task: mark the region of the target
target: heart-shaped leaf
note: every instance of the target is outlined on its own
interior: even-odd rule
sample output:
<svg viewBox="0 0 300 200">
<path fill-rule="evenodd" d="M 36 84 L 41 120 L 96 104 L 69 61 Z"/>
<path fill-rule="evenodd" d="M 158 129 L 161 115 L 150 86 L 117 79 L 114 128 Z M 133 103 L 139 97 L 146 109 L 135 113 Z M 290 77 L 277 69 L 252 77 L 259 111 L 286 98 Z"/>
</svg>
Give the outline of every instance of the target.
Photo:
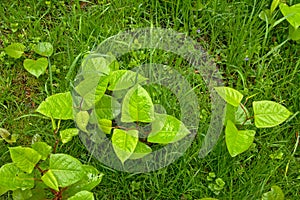
<svg viewBox="0 0 300 200">
<path fill-rule="evenodd" d="M 284 200 L 285 198 L 284 199 L 284 194 L 280 187 L 279 187 L 275 185 L 271 187 L 271 191 L 267 192 L 262 195 L 262 200 Z"/>
<path fill-rule="evenodd" d="M 296 29 L 300 26 L 300 4 L 297 4 L 289 7 L 289 6 L 283 3 L 282 2 L 279 6 L 282 13 L 289 23 Z"/>
<path fill-rule="evenodd" d="M 48 65 L 48 61 L 47 58 L 40 58 L 36 60 L 29 59 L 25 59 L 23 63 L 24 67 L 27 71 L 33 75 L 38 78 L 39 76 L 45 72 Z"/>
<path fill-rule="evenodd" d="M 152 102 L 151 98 L 148 93 L 142 86 L 138 85 L 136 85 L 136 86 L 130 89 L 125 96 L 123 100 L 122 106 L 122 110 L 121 121 L 124 122 L 133 122 L 137 121 L 142 122 L 149 122 L 153 121 L 154 117 L 154 106 Z"/>
<path fill-rule="evenodd" d="M 254 140 L 255 131 L 253 130 L 243 130 L 239 131 L 231 120 L 228 120 L 227 123 L 225 131 L 225 137 L 227 148 L 231 156 L 234 157 L 242 153 L 248 149 L 250 147 Z"/>
<path fill-rule="evenodd" d="M 136 130 L 132 130 L 126 131 L 118 129 L 115 129 L 112 136 L 112 142 L 113 148 L 116 154 L 123 164 L 131 155 L 132 155 L 137 145 L 138 141 L 138 131 Z"/>
<path fill-rule="evenodd" d="M 36 46 L 35 44 L 34 51 L 38 54 L 43 56 L 50 57 L 53 53 L 53 47 L 51 43 L 47 42 L 42 42 L 38 43 Z"/>
<path fill-rule="evenodd" d="M 48 117 L 55 119 L 62 119 L 66 120 L 69 119 L 73 119 L 73 114 L 72 97 L 69 91 L 65 93 L 58 93 L 49 97 L 44 101 L 40 104 L 36 111 Z"/>
<path fill-rule="evenodd" d="M 15 58 L 20 58 L 24 52 L 25 48 L 25 46 L 23 44 L 19 43 L 14 43 L 10 45 L 5 48 L 4 49 L 6 53 L 7 54 L 12 57 Z"/>
<path fill-rule="evenodd" d="M 26 147 L 22 147 L 18 146 L 19 147 L 10 147 L 9 149 L 10 153 L 13 163 L 15 163 L 16 166 L 25 172 L 30 173 L 32 172 L 36 164 L 38 163 L 42 156 L 36 151 L 34 149 Z"/>
<path fill-rule="evenodd" d="M 289 37 L 293 40 L 295 41 L 300 40 L 300 28 L 295 29 L 294 27 L 290 25 L 289 30 Z"/>
<path fill-rule="evenodd" d="M 190 133 L 190 132 L 181 121 L 174 117 L 170 115 L 163 114 L 159 114 L 155 113 L 155 119 L 152 123 L 152 130 L 148 137 L 147 141 L 150 142 L 155 143 L 166 144 L 170 143 L 175 142 L 183 138 Z"/>
<path fill-rule="evenodd" d="M 254 101 L 253 104 L 254 118 L 255 126 L 258 128 L 264 128 L 273 127 L 278 125 L 285 121 L 291 114 L 291 112 L 285 108 L 285 107 L 275 102 L 271 101 Z"/>
<path fill-rule="evenodd" d="M 264 9 L 266 10 L 262 10 L 259 14 L 259 18 L 264 21 L 268 23 L 269 25 L 271 22 L 272 18 L 271 11 L 268 9 Z"/>
<path fill-rule="evenodd" d="M 238 91 L 232 88 L 228 87 L 215 87 L 215 89 L 220 96 L 228 103 L 236 107 L 238 107 L 243 97 L 243 95 Z"/>
<path fill-rule="evenodd" d="M 107 119 L 99 119 L 98 122 L 100 129 L 106 134 L 110 134 L 112 129 L 112 121 Z"/>
</svg>

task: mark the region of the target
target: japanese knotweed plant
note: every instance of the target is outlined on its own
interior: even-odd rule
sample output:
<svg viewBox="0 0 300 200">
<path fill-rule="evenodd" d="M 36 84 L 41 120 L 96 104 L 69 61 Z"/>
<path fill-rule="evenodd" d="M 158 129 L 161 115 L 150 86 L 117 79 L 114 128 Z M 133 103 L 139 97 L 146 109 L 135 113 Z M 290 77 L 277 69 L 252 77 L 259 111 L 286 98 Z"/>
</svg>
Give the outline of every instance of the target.
<svg viewBox="0 0 300 200">
<path fill-rule="evenodd" d="M 34 140 L 30 147 L 26 147 L 18 146 L 9 148 L 12 163 L 8 163 L 1 166 L 0 171 L 0 195 L 12 190 L 12 195 L 13 199 L 24 200 L 34 200 L 47 199 L 51 198 L 55 200 L 67 199 L 74 200 L 79 200 L 84 199 L 91 200 L 95 198 L 90 191 L 100 183 L 103 175 L 95 168 L 89 165 L 84 165 L 77 159 L 67 154 L 60 153 L 56 153 L 56 149 L 59 142 L 66 143 L 70 141 L 72 137 L 78 134 L 79 130 L 75 128 L 71 128 L 60 131 L 59 129 L 61 120 L 74 119 L 72 112 L 72 98 L 70 92 L 54 94 L 41 103 L 36 111 L 50 118 L 51 118 L 55 140 L 53 147 L 44 142 Z M 59 133 L 60 137 L 57 136 Z"/>
<path fill-rule="evenodd" d="M 254 124 L 256 128 L 267 128 L 276 126 L 284 122 L 291 114 L 285 107 L 278 103 L 271 101 L 253 101 L 253 110 L 254 114 L 251 116 L 248 110 L 245 106 L 246 105 L 241 103 L 243 96 L 240 92 L 232 88 L 228 87 L 216 87 L 215 89 L 220 96 L 227 102 L 225 122 L 225 137 L 227 148 L 229 152 L 232 157 L 236 156 L 242 153 L 248 149 L 252 145 L 256 131 L 248 129 L 244 129 L 244 125 L 252 125 L 252 121 L 254 118 Z M 239 128 L 238 130 L 237 125 Z"/>
<path fill-rule="evenodd" d="M 96 56 L 85 60 L 82 65 L 82 72 L 77 78 L 78 82 L 74 85 L 74 98 L 78 100 L 76 112 L 75 120 L 79 129 L 84 132 L 92 138 L 93 134 L 90 128 L 97 126 L 111 141 L 114 152 L 123 165 L 127 159 L 139 159 L 149 154 L 154 150 L 150 147 L 154 144 L 164 145 L 176 142 L 187 136 L 190 132 L 183 123 L 174 116 L 162 113 L 155 112 L 155 107 L 149 94 L 143 85 L 146 84 L 148 79 L 139 73 L 129 70 L 120 70 L 118 62 L 111 55 L 106 58 Z"/>
<path fill-rule="evenodd" d="M 50 60 L 50 57 L 53 53 L 53 47 L 51 43 L 47 42 L 40 42 L 37 44 L 33 45 L 32 49 L 34 53 L 44 56 L 36 59 L 37 60 L 29 58 L 24 59 L 23 64 L 24 68 L 31 74 L 35 76 L 37 78 L 43 74 L 44 74 L 48 66 L 49 68 L 49 74 L 51 91 L 53 94 L 52 68 Z M 4 48 L 6 54 L 16 59 L 21 58 L 24 53 L 26 49 L 26 47 L 21 43 L 12 43 L 12 44 Z M 28 54 L 27 57 L 29 57 Z"/>
</svg>

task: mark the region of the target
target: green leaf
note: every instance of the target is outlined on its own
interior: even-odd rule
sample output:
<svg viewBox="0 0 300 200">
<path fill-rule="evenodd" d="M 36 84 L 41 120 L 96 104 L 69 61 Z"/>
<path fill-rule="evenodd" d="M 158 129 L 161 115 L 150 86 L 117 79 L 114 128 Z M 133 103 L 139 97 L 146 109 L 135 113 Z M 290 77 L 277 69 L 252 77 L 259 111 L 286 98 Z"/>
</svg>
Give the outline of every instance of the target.
<svg viewBox="0 0 300 200">
<path fill-rule="evenodd" d="M 273 0 L 271 6 L 270 10 L 271 14 L 273 13 L 280 3 L 280 0 Z"/>
<path fill-rule="evenodd" d="M 59 191 L 58 184 L 58 182 L 55 176 L 51 170 L 48 170 L 41 178 L 42 181 L 49 187 L 57 191 Z"/>
<path fill-rule="evenodd" d="M 51 43 L 47 42 L 41 42 L 36 45 L 35 46 L 33 50 L 38 54 L 43 56 L 50 57 L 53 53 L 53 47 Z"/>
<path fill-rule="evenodd" d="M 53 95 L 49 97 L 44 101 L 40 104 L 36 111 L 48 117 L 56 119 L 61 119 L 65 120 L 69 119 L 73 119 L 72 97 L 69 91 L 65 93 L 60 93 Z"/>
<path fill-rule="evenodd" d="M 69 155 L 65 154 L 51 154 L 50 157 L 50 164 L 48 172 L 52 172 L 58 183 L 59 188 L 60 187 L 66 187 L 77 182 L 78 181 L 84 176 L 84 172 L 81 164 L 80 161 L 73 157 Z"/>
<path fill-rule="evenodd" d="M 290 25 L 289 28 L 289 37 L 293 40 L 295 41 L 300 40 L 300 28 L 295 29 L 294 27 Z"/>
<path fill-rule="evenodd" d="M 32 191 L 27 189 L 28 190 L 24 190 L 19 189 L 15 190 L 14 190 L 12 195 L 13 199 L 14 200 L 26 200 L 31 199 L 32 195 Z"/>
<path fill-rule="evenodd" d="M 284 200 L 285 198 L 284 199 L 284 194 L 280 187 L 279 187 L 275 185 L 271 187 L 271 191 L 267 192 L 262 195 L 262 200 Z"/>
<path fill-rule="evenodd" d="M 25 46 L 23 44 L 19 43 L 14 43 L 10 45 L 5 48 L 4 49 L 6 53 L 7 54 L 11 57 L 16 58 L 20 58 L 24 52 L 25 48 Z"/>
<path fill-rule="evenodd" d="M 232 88 L 228 87 L 215 87 L 215 89 L 220 96 L 228 103 L 236 107 L 238 107 L 243 97 L 243 95 L 238 91 Z"/>
<path fill-rule="evenodd" d="M 73 196 L 67 199 L 70 200 L 84 200 L 82 199 L 87 200 L 94 200 L 94 197 L 92 192 L 87 191 L 83 190 L 85 191 L 81 191 L 77 193 Z"/>
<path fill-rule="evenodd" d="M 88 132 L 86 128 L 88 124 L 89 120 L 89 113 L 86 111 L 81 111 L 77 113 L 75 119 L 76 124 L 79 129 L 85 132 Z"/>
<path fill-rule="evenodd" d="M 103 96 L 105 93 L 108 83 L 108 78 L 103 76 L 102 77 L 96 74 L 92 74 L 86 79 L 79 83 L 75 88 L 76 92 L 83 98 L 83 105 L 80 107 L 84 110 L 88 110 L 94 106 L 95 102 L 99 101 Z"/>
<path fill-rule="evenodd" d="M 225 130 L 225 137 L 227 148 L 231 156 L 234 157 L 242 153 L 248 149 L 250 147 L 254 140 L 255 131 L 251 130 L 243 130 L 239 131 L 236 127 L 232 121 L 228 120 L 227 123 Z"/>
<path fill-rule="evenodd" d="M 207 197 L 209 198 L 202 198 L 198 200 L 217 200 L 219 199 L 211 198 Z"/>
<path fill-rule="evenodd" d="M 259 14 L 259 18 L 264 21 L 268 23 L 269 25 L 271 23 L 272 17 L 271 11 L 268 9 L 264 9 L 266 10 L 262 10 Z"/>
<path fill-rule="evenodd" d="M 40 58 L 36 60 L 30 59 L 25 59 L 23 63 L 24 68 L 30 73 L 36 77 L 38 78 L 38 77 L 44 73 L 45 73 L 46 69 L 48 65 L 48 61 L 47 58 Z"/>
<path fill-rule="evenodd" d="M 77 128 L 71 128 L 67 129 L 60 131 L 60 137 L 63 144 L 64 144 L 72 140 L 73 136 L 74 136 L 78 135 L 79 131 Z"/>
<path fill-rule="evenodd" d="M 289 7 L 289 6 L 283 3 L 282 2 L 279 6 L 282 13 L 289 23 L 296 29 L 300 26 L 300 4 L 297 4 Z"/>
<path fill-rule="evenodd" d="M 152 130 L 148 137 L 147 141 L 150 142 L 155 143 L 166 144 L 175 142 L 182 139 L 183 138 L 190 133 L 190 132 L 181 121 L 174 117 L 170 115 L 163 114 L 159 114 L 155 113 L 155 119 L 152 123 Z"/>
<path fill-rule="evenodd" d="M 124 122 L 132 122 L 136 121 L 141 122 L 149 122 L 153 121 L 154 117 L 154 106 L 152 102 L 151 98 L 148 93 L 142 86 L 138 85 L 129 90 L 125 96 L 122 104 L 122 108 L 121 121 Z"/>
<path fill-rule="evenodd" d="M 119 102 L 114 98 L 108 95 L 104 95 L 97 103 L 96 101 L 95 108 L 96 114 L 99 120 L 100 119 L 113 119 L 120 114 L 121 106 Z"/>
<path fill-rule="evenodd" d="M 230 120 L 235 123 L 236 119 L 236 115 L 237 107 L 232 106 L 232 105 L 227 103 L 226 106 L 226 113 L 224 123 L 226 123 L 228 119 L 229 120 Z"/>
<path fill-rule="evenodd" d="M 0 128 L 0 137 L 6 141 L 6 142 L 11 144 L 16 142 L 18 136 L 17 134 L 13 134 L 11 135 L 6 129 Z"/>
<path fill-rule="evenodd" d="M 5 186 L 0 186 L 0 196 L 4 194 L 9 191 L 9 190 L 10 189 Z M 0 183 L 0 185 L 1 185 L 1 184 Z"/>
<path fill-rule="evenodd" d="M 41 156 L 42 161 L 43 160 L 46 160 L 52 151 L 52 147 L 47 144 L 48 143 L 42 142 L 36 142 L 31 145 L 34 150 L 38 152 Z"/>
<path fill-rule="evenodd" d="M 112 121 L 107 119 L 99 119 L 98 122 L 100 128 L 104 133 L 109 134 L 111 133 L 112 127 Z"/>
<path fill-rule="evenodd" d="M 121 90 L 129 88 L 139 83 L 141 83 L 147 80 L 148 79 L 139 74 L 135 72 L 126 70 L 119 70 L 111 73 L 109 82 L 109 86 L 108 89 L 112 91 Z"/>
<path fill-rule="evenodd" d="M 130 159 L 139 159 L 147 155 L 152 152 L 152 151 L 151 147 L 150 147 L 144 143 L 140 142 L 138 142 L 136 147 L 133 153 L 129 158 Z"/>
<path fill-rule="evenodd" d="M 97 169 L 92 166 L 88 165 L 83 165 L 84 175 L 82 179 L 76 183 L 68 187 L 68 189 L 66 192 L 67 196 L 71 196 L 75 195 L 78 191 L 87 190 L 85 191 L 90 191 L 98 185 L 101 181 L 104 175 L 104 174 L 99 172 Z"/>
<path fill-rule="evenodd" d="M 37 181 L 35 182 L 35 186 L 32 190 L 31 188 L 32 194 L 32 195 L 30 199 L 31 200 L 39 200 L 43 199 L 43 200 L 47 199 L 46 192 L 44 191 L 47 191 L 49 189 L 47 185 L 43 184 L 45 183 L 41 181 Z"/>
<path fill-rule="evenodd" d="M 255 126 L 258 128 L 262 128 L 273 127 L 278 125 L 285 121 L 291 114 L 291 112 L 289 111 L 283 106 L 275 102 L 271 101 L 254 101 L 253 104 L 254 116 Z"/>
<path fill-rule="evenodd" d="M 35 166 L 39 161 L 41 159 L 41 155 L 33 149 L 31 148 L 26 147 L 22 147 L 18 146 L 19 147 L 9 147 L 10 154 L 13 162 L 19 168 L 23 171 L 29 173 L 31 173 L 33 170 Z"/>
<path fill-rule="evenodd" d="M 111 70 L 108 66 L 109 66 L 109 62 L 104 58 L 100 56 L 94 55 L 90 55 L 84 59 L 82 63 L 81 68 L 84 74 L 85 79 L 88 79 L 90 73 L 99 73 L 99 72 L 103 74 L 104 75 L 109 75 Z"/>
<path fill-rule="evenodd" d="M 15 190 L 19 188 L 22 189 L 30 189 L 34 187 L 34 178 L 32 175 L 28 174 L 27 174 L 22 171 L 13 163 L 9 163 L 1 166 L 0 171 L 0 175 L 1 179 L 0 183 L 0 187 L 3 193 L 3 188 L 9 190 Z"/>
<path fill-rule="evenodd" d="M 112 136 L 112 142 L 113 148 L 116 154 L 123 164 L 131 155 L 132 155 L 137 145 L 138 141 L 138 131 L 136 130 L 132 130 L 126 131 L 118 129 L 115 129 Z"/>
</svg>

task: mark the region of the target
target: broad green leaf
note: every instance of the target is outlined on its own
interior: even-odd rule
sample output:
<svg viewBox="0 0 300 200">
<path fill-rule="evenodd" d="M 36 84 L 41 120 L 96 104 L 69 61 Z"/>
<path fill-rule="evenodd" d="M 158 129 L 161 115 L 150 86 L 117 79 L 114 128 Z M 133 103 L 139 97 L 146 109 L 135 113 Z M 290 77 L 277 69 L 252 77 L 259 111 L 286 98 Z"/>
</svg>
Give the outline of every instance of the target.
<svg viewBox="0 0 300 200">
<path fill-rule="evenodd" d="M 73 136 L 74 136 L 78 135 L 79 131 L 77 128 L 71 128 L 67 129 L 60 131 L 60 137 L 63 144 L 64 144 L 72 140 Z"/>
<path fill-rule="evenodd" d="M 155 143 L 166 144 L 175 142 L 182 139 L 183 138 L 189 134 L 190 132 L 181 121 L 174 117 L 170 115 L 163 114 L 159 114 L 155 113 L 155 119 L 152 123 L 152 130 L 148 137 L 147 141 L 150 142 Z"/>
<path fill-rule="evenodd" d="M 12 159 L 13 163 L 15 163 L 15 165 L 23 171 L 25 172 L 30 173 L 32 172 L 35 166 L 39 161 L 41 159 L 41 155 L 38 152 L 31 148 L 18 146 L 19 147 L 9 147 L 10 155 Z"/>
<path fill-rule="evenodd" d="M 271 191 L 267 192 L 262 195 L 262 200 L 284 200 L 285 198 L 284 199 L 284 194 L 280 187 L 279 187 L 275 185 L 271 187 Z"/>
<path fill-rule="evenodd" d="M 255 131 L 253 130 L 243 130 L 239 131 L 236 127 L 232 121 L 228 120 L 227 123 L 225 130 L 225 137 L 227 148 L 231 156 L 234 157 L 242 153 L 248 149 L 250 147 L 254 140 Z"/>
<path fill-rule="evenodd" d="M 111 70 L 110 70 L 109 66 L 109 62 L 104 58 L 100 56 L 94 55 L 90 55 L 84 59 L 82 63 L 81 68 L 84 74 L 85 79 L 88 78 L 90 73 L 97 73 L 97 74 L 101 73 L 104 75 L 109 75 Z"/>
<path fill-rule="evenodd" d="M 132 130 L 126 131 L 118 129 L 115 129 L 112 136 L 112 142 L 113 148 L 116 154 L 123 164 L 131 155 L 132 155 L 137 145 L 138 141 L 138 131 L 136 130 Z"/>
<path fill-rule="evenodd" d="M 264 9 L 266 10 L 262 10 L 259 14 L 259 18 L 264 21 L 268 23 L 269 25 L 271 23 L 272 17 L 271 11 L 268 9 Z"/>
<path fill-rule="evenodd" d="M 52 147 L 47 144 L 48 143 L 42 142 L 36 142 L 31 145 L 34 150 L 38 152 L 41 156 L 42 161 L 43 160 L 46 160 L 52 151 Z"/>
<path fill-rule="evenodd" d="M 283 3 L 282 2 L 279 6 L 282 13 L 289 23 L 296 29 L 300 26 L 300 4 L 297 4 L 289 7 L 289 6 Z"/>
<path fill-rule="evenodd" d="M 81 82 L 75 87 L 75 91 L 83 98 L 83 105 L 81 106 L 83 110 L 88 110 L 93 107 L 94 104 L 102 98 L 105 93 L 108 83 L 108 77 L 106 76 L 101 76 L 98 74 L 93 73 L 89 75 L 89 77 Z"/>
<path fill-rule="evenodd" d="M 14 200 L 26 200 L 31 199 L 32 195 L 32 191 L 28 189 L 24 190 L 18 189 L 16 190 L 14 190 L 12 195 L 13 199 Z"/>
<path fill-rule="evenodd" d="M 228 87 L 215 87 L 215 89 L 220 96 L 228 103 L 236 107 L 238 107 L 243 97 L 243 95 L 238 91 L 232 88 Z"/>
<path fill-rule="evenodd" d="M 137 144 L 137 145 L 133 153 L 130 157 L 129 159 L 138 159 L 143 157 L 147 155 L 152 152 L 152 151 L 151 147 L 150 147 L 144 143 L 143 143 L 139 141 Z"/>
<path fill-rule="evenodd" d="M 77 193 L 73 196 L 67 199 L 70 200 L 84 200 L 82 199 L 87 200 L 94 200 L 94 197 L 92 192 L 87 191 L 83 190 L 85 191 L 81 191 Z"/>
<path fill-rule="evenodd" d="M 23 63 L 24 68 L 30 73 L 36 77 L 38 78 L 38 77 L 44 73 L 45 73 L 46 69 L 48 65 L 48 61 L 47 58 L 40 58 L 36 60 L 30 59 L 25 59 Z"/>
<path fill-rule="evenodd" d="M 100 128 L 104 133 L 109 134 L 111 133 L 112 127 L 112 121 L 107 119 L 99 119 L 98 122 Z"/>
<path fill-rule="evenodd" d="M 25 46 L 23 44 L 19 43 L 14 43 L 10 45 L 5 48 L 4 49 L 6 53 L 7 54 L 11 57 L 16 58 L 20 58 L 24 52 L 25 48 Z"/>
<path fill-rule="evenodd" d="M 88 132 L 86 128 L 88 124 L 89 120 L 89 113 L 86 111 L 81 111 L 77 113 L 75 117 L 75 121 L 78 128 L 83 131 L 86 132 Z"/>
<path fill-rule="evenodd" d="M 0 189 L 1 187 L 3 192 L 3 188 L 7 189 L 8 190 L 15 190 L 19 188 L 22 189 L 30 189 L 34 187 L 34 178 L 32 175 L 25 173 L 18 168 L 14 163 L 9 163 L 1 166 L 0 171 L 0 175 L 1 179 L 0 184 Z"/>
<path fill-rule="evenodd" d="M 84 172 L 81 164 L 80 161 L 73 157 L 69 155 L 65 154 L 51 154 L 50 157 L 50 164 L 48 172 L 52 172 L 57 181 L 59 187 L 66 187 L 77 182 L 78 181 L 84 176 Z"/>
<path fill-rule="evenodd" d="M 0 137 L 8 143 L 15 143 L 17 139 L 18 135 L 16 134 L 10 134 L 6 129 L 0 128 Z"/>
<path fill-rule="evenodd" d="M 48 117 L 56 119 L 61 119 L 65 120 L 69 119 L 73 119 L 72 97 L 69 91 L 65 93 L 61 93 L 55 94 L 49 97 L 44 101 L 40 104 L 36 111 Z"/>
<path fill-rule="evenodd" d="M 95 108 L 96 114 L 99 120 L 100 119 L 113 119 L 120 114 L 121 106 L 119 102 L 114 98 L 108 95 L 104 95 L 97 103 L 96 101 Z"/>
<path fill-rule="evenodd" d="M 101 181 L 104 175 L 104 174 L 99 172 L 97 169 L 92 166 L 88 165 L 83 165 L 84 175 L 82 179 L 74 184 L 68 187 L 68 189 L 66 192 L 67 196 L 71 196 L 75 195 L 78 191 L 87 190 L 85 191 L 90 191 L 98 185 Z"/>
<path fill-rule="evenodd" d="M 51 43 L 47 42 L 42 42 L 38 43 L 37 45 L 35 45 L 33 50 L 38 54 L 43 56 L 50 57 L 53 53 L 53 47 Z"/>
<path fill-rule="evenodd" d="M 273 13 L 280 3 L 280 0 L 273 0 L 271 6 L 270 10 L 271 14 Z"/>
<path fill-rule="evenodd" d="M 300 40 L 300 28 L 294 29 L 293 25 L 292 27 L 291 25 L 289 28 L 289 37 L 293 40 L 295 41 Z"/>
<path fill-rule="evenodd" d="M 42 181 L 49 187 L 57 191 L 59 191 L 59 190 L 58 186 L 59 188 L 58 182 L 55 176 L 51 170 L 48 170 L 41 178 Z"/>
<path fill-rule="evenodd" d="M 108 89 L 112 91 L 119 90 L 121 90 L 129 88 L 139 83 L 141 83 L 147 80 L 148 79 L 139 74 L 135 72 L 127 70 L 119 70 L 111 73 L 109 83 Z"/>
<path fill-rule="evenodd" d="M 291 112 L 289 111 L 283 106 L 278 103 L 271 101 L 254 101 L 253 103 L 254 117 L 255 126 L 258 128 L 262 128 L 273 127 L 278 125 L 285 121 L 291 114 Z"/>
<path fill-rule="evenodd" d="M 151 98 L 148 93 L 142 86 L 138 85 L 129 90 L 125 96 L 122 103 L 122 107 L 121 120 L 123 122 L 136 122 L 134 121 L 143 122 L 149 122 L 153 121 L 154 117 L 154 106 L 152 102 Z"/>
</svg>

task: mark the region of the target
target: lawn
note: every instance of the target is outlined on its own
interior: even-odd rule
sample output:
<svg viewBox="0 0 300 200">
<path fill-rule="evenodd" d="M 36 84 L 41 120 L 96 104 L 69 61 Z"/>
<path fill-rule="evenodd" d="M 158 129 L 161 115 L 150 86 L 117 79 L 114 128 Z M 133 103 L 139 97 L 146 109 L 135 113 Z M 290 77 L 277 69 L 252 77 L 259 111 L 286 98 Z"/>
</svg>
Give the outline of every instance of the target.
<svg viewBox="0 0 300 200">
<path fill-rule="evenodd" d="M 241 0 L 237 1 L 213 0 L 202 1 L 190 0 L 182 1 L 168 0 L 134 1 L 130 0 L 66 1 L 55 0 L 51 1 L 10 1 L 0 2 L 0 127 L 18 135 L 17 142 L 11 144 L 0 140 L 0 165 L 11 162 L 9 147 L 22 145 L 27 147 L 35 140 L 41 140 L 53 146 L 56 139 L 53 134 L 51 121 L 35 111 L 41 103 L 52 94 L 61 93 L 72 90 L 72 85 L 84 56 L 110 37 L 127 30 L 148 27 L 158 27 L 178 32 L 188 36 L 203 48 L 214 62 L 221 75 L 224 85 L 238 90 L 246 97 L 250 97 L 247 105 L 254 101 L 267 100 L 279 103 L 287 108 L 292 113 L 288 120 L 276 127 L 257 129 L 253 145 L 245 152 L 232 158 L 228 152 L 223 131 L 216 144 L 208 155 L 203 158 L 199 158 L 199 151 L 211 120 L 211 102 L 208 89 L 199 72 L 183 59 L 179 59 L 176 54 L 160 50 L 146 49 L 128 53 L 119 58 L 120 69 L 127 70 L 148 63 L 155 63 L 167 65 L 181 74 L 186 79 L 197 96 L 199 108 L 198 118 L 194 119 L 199 125 L 195 139 L 185 153 L 173 163 L 158 170 L 142 173 L 132 173 L 116 170 L 98 161 L 77 136 L 72 141 L 65 144 L 59 143 L 56 152 L 68 154 L 78 159 L 81 163 L 92 165 L 104 174 L 101 183 L 92 190 L 96 199 L 172 199 L 189 200 L 207 197 L 238 200 L 259 199 L 275 185 L 280 187 L 287 199 L 295 200 L 300 198 L 300 153 L 298 148 L 300 125 L 300 41 L 287 40 L 289 35 L 289 22 L 285 20 L 272 29 L 259 16 L 261 11 L 270 7 L 272 1 L 264 0 Z M 23 68 L 24 57 L 36 59 L 41 57 L 30 50 L 39 42 L 50 42 L 55 50 L 49 59 L 51 63 L 51 74 L 48 68 L 38 79 Z M 161 103 L 167 113 L 176 117 L 180 116 L 180 109 L 174 95 L 165 88 L 153 85 L 146 88 L 155 104 Z M 15 59 L 5 54 L 4 48 L 13 43 L 22 43 L 26 48 L 22 58 Z M 62 130 L 76 125 L 73 120 L 63 120 L 60 126 Z M 12 199 L 12 192 L 1 195 L 0 199 Z M 283 17 L 277 7 L 274 16 L 276 20 Z M 215 180 L 226 183 L 219 189 Z M 289 0 L 289 6 L 300 2 L 297 0 Z"/>
</svg>

